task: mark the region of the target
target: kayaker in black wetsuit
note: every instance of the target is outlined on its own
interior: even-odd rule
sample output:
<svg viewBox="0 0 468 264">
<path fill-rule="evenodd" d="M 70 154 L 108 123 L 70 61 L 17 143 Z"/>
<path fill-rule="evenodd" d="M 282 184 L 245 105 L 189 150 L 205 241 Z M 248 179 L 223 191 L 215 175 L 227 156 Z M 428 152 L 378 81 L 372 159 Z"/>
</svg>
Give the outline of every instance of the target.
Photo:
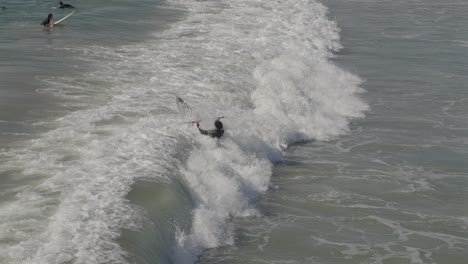
<svg viewBox="0 0 468 264">
<path fill-rule="evenodd" d="M 75 8 L 71 5 L 67 4 L 64 4 L 61 0 L 59 3 L 60 6 L 58 7 L 62 9 L 69 8 Z"/>
<path fill-rule="evenodd" d="M 201 134 L 210 136 L 214 138 L 220 138 L 223 136 L 224 132 L 223 125 L 221 121 L 217 120 L 214 122 L 215 128 L 216 129 L 208 130 L 204 130 L 199 127 L 199 123 L 198 121 L 196 122 L 195 123 Z"/>
<path fill-rule="evenodd" d="M 50 27 L 54 24 L 52 23 L 51 22 L 52 17 L 53 19 L 53 14 L 49 14 L 46 19 L 43 20 L 40 25 L 42 25 L 46 27 Z"/>
</svg>

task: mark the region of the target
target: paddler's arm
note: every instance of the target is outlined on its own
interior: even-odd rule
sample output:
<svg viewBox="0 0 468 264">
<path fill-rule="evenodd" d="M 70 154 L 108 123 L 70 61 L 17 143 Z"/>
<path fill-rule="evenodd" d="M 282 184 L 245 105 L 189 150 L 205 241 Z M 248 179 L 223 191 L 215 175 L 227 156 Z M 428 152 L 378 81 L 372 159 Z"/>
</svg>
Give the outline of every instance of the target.
<svg viewBox="0 0 468 264">
<path fill-rule="evenodd" d="M 199 127 L 199 122 L 196 122 L 196 125 L 201 134 L 206 135 L 210 134 L 207 132 L 209 131 L 204 130 Z"/>
</svg>

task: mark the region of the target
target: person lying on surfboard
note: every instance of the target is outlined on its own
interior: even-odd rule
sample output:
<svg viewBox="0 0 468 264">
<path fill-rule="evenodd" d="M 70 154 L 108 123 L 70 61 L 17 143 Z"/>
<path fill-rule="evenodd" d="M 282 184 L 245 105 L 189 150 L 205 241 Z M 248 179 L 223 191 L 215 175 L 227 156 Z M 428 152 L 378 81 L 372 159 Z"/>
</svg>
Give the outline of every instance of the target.
<svg viewBox="0 0 468 264">
<path fill-rule="evenodd" d="M 64 4 L 61 0 L 59 3 L 59 8 L 63 9 L 68 8 L 75 8 L 71 5 L 67 4 Z"/>
<path fill-rule="evenodd" d="M 223 125 L 221 121 L 217 120 L 214 122 L 215 128 L 216 129 L 208 130 L 204 130 L 199 127 L 199 121 L 196 121 L 194 122 L 199 130 L 201 134 L 210 136 L 214 138 L 220 138 L 223 136 L 224 132 Z"/>
<path fill-rule="evenodd" d="M 50 27 L 54 25 L 54 23 L 51 23 L 51 19 L 53 18 L 53 14 L 49 14 L 46 19 L 43 20 L 40 25 L 42 25 L 46 27 Z"/>
</svg>

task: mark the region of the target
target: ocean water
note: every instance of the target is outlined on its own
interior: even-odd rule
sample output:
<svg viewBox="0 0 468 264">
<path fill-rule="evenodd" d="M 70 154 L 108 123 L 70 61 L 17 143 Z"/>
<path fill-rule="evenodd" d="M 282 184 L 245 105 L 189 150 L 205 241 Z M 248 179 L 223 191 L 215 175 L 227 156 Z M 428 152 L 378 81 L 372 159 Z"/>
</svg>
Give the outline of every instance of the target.
<svg viewBox="0 0 468 264">
<path fill-rule="evenodd" d="M 466 263 L 468 259 L 468 226 L 467 103 L 467 3 L 461 0 L 446 1 L 333 0 L 233 1 L 82 1 L 68 1 L 78 9 L 60 28 L 44 29 L 37 25 L 51 12 L 58 19 L 68 13 L 42 1 L 2 1 L 7 10 L 0 11 L 0 263 L 400 263 Z M 210 128 L 218 116 L 224 116 L 225 136 L 218 141 L 202 136 L 189 121 L 201 119 L 201 127 Z M 181 96 L 193 109 L 189 116 L 178 111 L 174 97 Z"/>
</svg>

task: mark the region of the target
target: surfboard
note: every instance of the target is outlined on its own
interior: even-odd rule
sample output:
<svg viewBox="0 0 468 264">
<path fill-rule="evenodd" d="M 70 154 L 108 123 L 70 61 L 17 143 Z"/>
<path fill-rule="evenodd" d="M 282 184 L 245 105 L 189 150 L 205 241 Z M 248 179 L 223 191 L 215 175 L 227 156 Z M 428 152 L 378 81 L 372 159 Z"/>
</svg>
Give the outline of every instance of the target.
<svg viewBox="0 0 468 264">
<path fill-rule="evenodd" d="M 60 23 L 66 19 L 74 13 L 76 11 L 74 11 L 72 12 L 61 19 L 55 22 L 53 25 L 54 26 Z"/>
</svg>

